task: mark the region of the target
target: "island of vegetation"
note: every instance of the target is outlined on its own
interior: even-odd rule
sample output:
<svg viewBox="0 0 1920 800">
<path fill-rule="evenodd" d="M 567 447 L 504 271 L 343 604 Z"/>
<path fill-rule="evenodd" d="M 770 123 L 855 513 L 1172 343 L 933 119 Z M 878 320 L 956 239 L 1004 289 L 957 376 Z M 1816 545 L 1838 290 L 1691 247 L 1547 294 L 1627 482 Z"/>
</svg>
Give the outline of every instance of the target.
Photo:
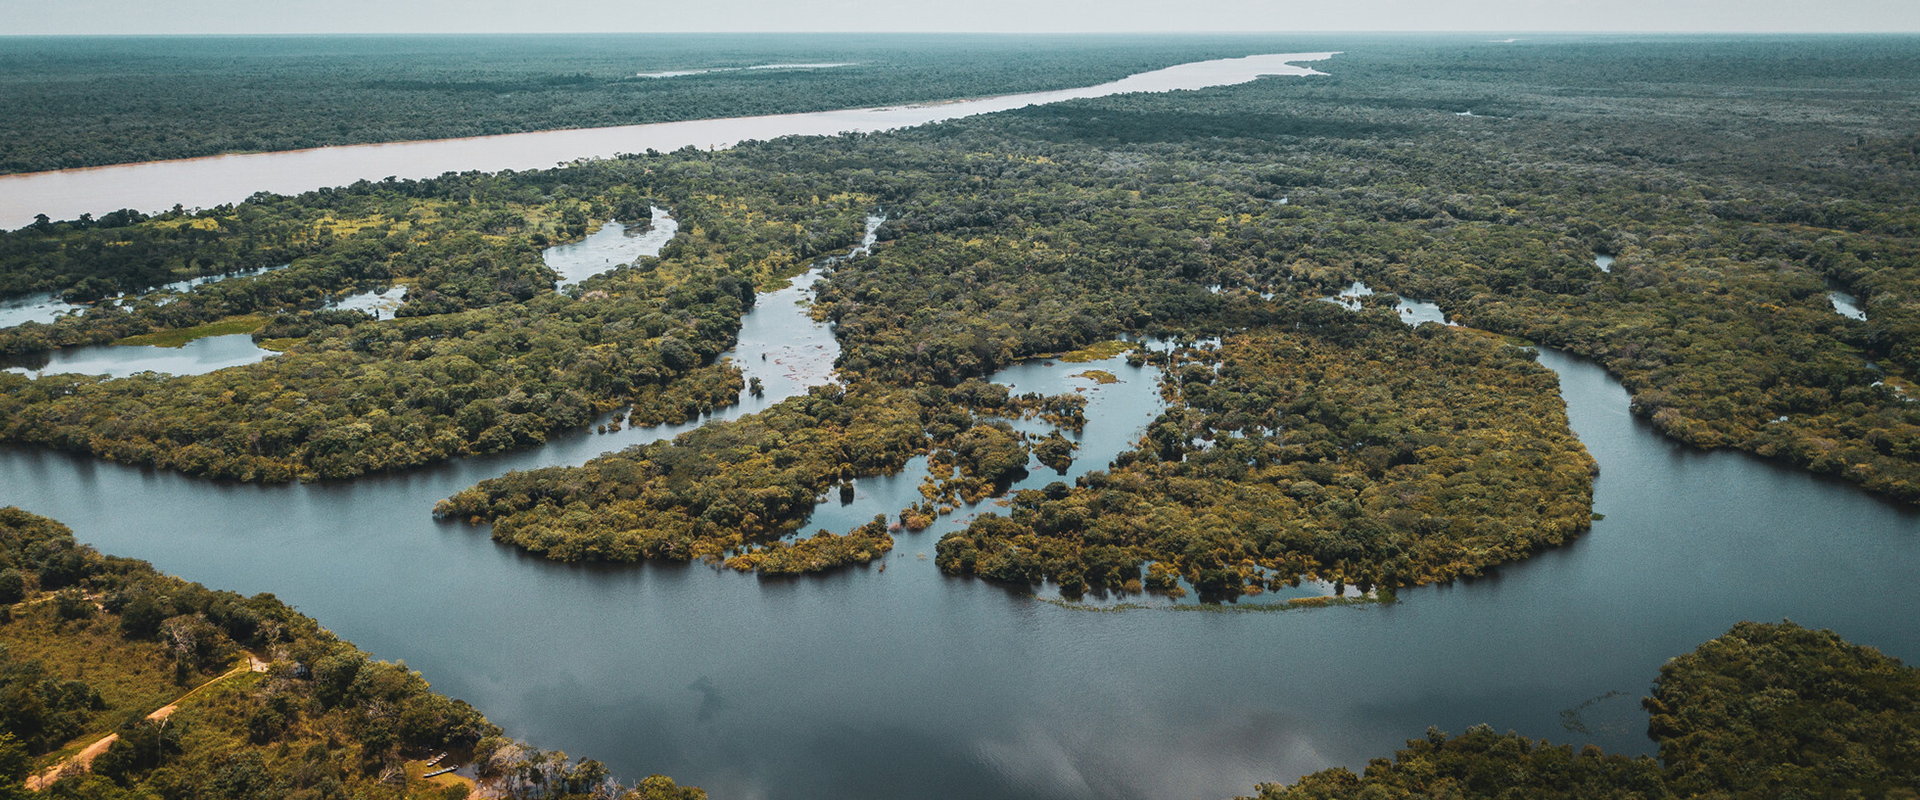
<svg viewBox="0 0 1920 800">
<path fill-rule="evenodd" d="M 618 784 L 604 765 L 515 743 L 467 704 L 434 693 L 420 675 L 399 664 L 376 661 L 266 593 L 245 598 L 159 573 L 142 561 L 105 556 L 77 543 L 65 525 L 12 508 L 0 509 L 0 786 L 4 797 L 29 797 L 22 784 L 46 797 L 79 800 L 322 800 L 356 798 L 447 800 L 472 796 L 638 800 L 700 800 L 706 794 L 655 775 L 631 787 Z"/>
<path fill-rule="evenodd" d="M 1231 336 L 1220 350 L 1177 350 L 1166 369 L 1175 404 L 1150 426 L 1139 449 L 1123 454 L 1111 470 L 1088 474 L 1077 486 L 1019 493 L 1008 516 L 988 512 L 938 543 L 940 568 L 1024 585 L 1050 580 L 1071 598 L 1088 589 L 1184 593 L 1183 578 L 1206 599 L 1228 598 L 1299 583 L 1302 577 L 1356 585 L 1362 592 L 1448 580 L 1563 543 L 1589 526 L 1594 462 L 1568 429 L 1556 377 L 1520 349 L 1492 337 L 1427 324 L 1412 332 L 1385 314 L 1353 316 L 1329 304 L 1311 303 L 1296 324 Z"/>
<path fill-rule="evenodd" d="M 1644 706 L 1652 715 L 1648 733 L 1659 747 L 1659 759 L 1610 755 L 1590 745 L 1580 751 L 1478 726 L 1457 737 L 1432 729 L 1390 758 L 1372 759 L 1361 775 L 1341 767 L 1309 775 L 1290 785 L 1265 784 L 1253 800 L 1316 800 L 1392 798 L 1539 798 L 1649 800 L 1692 798 L 1912 798 L 1920 789 L 1920 763 L 1912 744 L 1920 734 L 1920 670 L 1868 648 L 1848 643 L 1830 631 L 1806 629 L 1796 625 L 1742 622 L 1725 634 L 1664 665 Z"/>
</svg>

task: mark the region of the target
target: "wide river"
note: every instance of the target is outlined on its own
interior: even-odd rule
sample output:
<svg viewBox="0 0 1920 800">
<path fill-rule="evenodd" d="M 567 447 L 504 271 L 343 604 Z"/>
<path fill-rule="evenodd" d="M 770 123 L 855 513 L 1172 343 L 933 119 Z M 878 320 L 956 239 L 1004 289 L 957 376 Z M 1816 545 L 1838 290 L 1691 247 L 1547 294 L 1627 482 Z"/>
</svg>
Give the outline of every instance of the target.
<svg viewBox="0 0 1920 800">
<path fill-rule="evenodd" d="M 746 140 L 764 140 L 790 135 L 832 135 L 847 132 L 876 132 L 1047 103 L 1125 93 L 1189 90 L 1249 82 L 1264 75 L 1303 76 L 1324 74 L 1295 63 L 1330 59 L 1336 52 L 1261 55 L 1190 63 L 1138 74 L 1096 86 L 939 103 L 525 133 L 458 139 L 346 146 L 177 160 L 0 176 L 0 227 L 29 225 L 40 212 L 57 220 L 127 208 L 151 212 L 181 204 L 191 208 L 238 202 L 260 191 L 290 194 L 367 179 L 434 177 L 449 171 L 549 168 L 560 162 L 686 147 L 725 148 Z"/>
<path fill-rule="evenodd" d="M 605 450 L 674 433 L 686 426 L 561 436 L 539 449 L 343 483 L 265 487 L 205 481 L 35 449 L 0 448 L 0 502 L 63 520 L 86 542 L 221 589 L 274 593 L 381 658 L 398 659 L 533 744 L 603 760 L 628 779 L 659 771 L 729 798 L 1221 798 L 1332 765 L 1359 767 L 1433 725 L 1455 732 L 1475 723 L 1624 752 L 1649 752 L 1638 701 L 1662 663 L 1744 619 L 1795 619 L 1910 660 L 1920 658 L 1920 581 L 1920 516 L 1841 485 L 1735 453 L 1699 453 L 1669 442 L 1627 412 L 1627 393 L 1596 366 L 1548 351 L 1540 359 L 1559 373 L 1573 427 L 1600 463 L 1595 509 L 1607 516 L 1578 541 L 1475 581 L 1403 592 L 1398 605 L 1270 613 L 1202 613 L 1157 609 L 1102 614 L 1056 607 L 980 581 L 942 577 L 929 557 L 951 518 L 928 532 L 901 535 L 885 570 L 868 567 L 799 580 L 765 580 L 697 565 L 593 567 L 547 563 L 490 542 L 484 529 L 431 519 L 434 501 L 510 469 L 577 463 Z M 759 299 L 731 356 L 768 390 L 719 416 L 737 416 L 828 378 L 835 347 L 830 332 L 805 317 L 806 278 Z M 1152 368 L 1032 362 L 996 375 L 1021 391 L 1087 391 L 1090 419 L 1075 472 L 1106 463 L 1157 412 Z M 814 522 L 843 529 L 911 492 L 913 474 L 861 482 L 855 504 L 823 506 Z M 1097 366 L 1123 380 L 1104 387 L 1074 375 Z"/>
</svg>

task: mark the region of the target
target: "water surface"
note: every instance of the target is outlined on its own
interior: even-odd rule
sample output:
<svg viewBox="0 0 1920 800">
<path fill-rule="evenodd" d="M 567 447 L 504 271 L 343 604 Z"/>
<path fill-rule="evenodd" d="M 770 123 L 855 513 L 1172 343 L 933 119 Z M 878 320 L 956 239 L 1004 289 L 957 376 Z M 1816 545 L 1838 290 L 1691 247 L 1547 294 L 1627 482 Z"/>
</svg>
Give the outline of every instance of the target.
<svg viewBox="0 0 1920 800">
<path fill-rule="evenodd" d="M 7 371 L 33 376 L 69 373 L 122 378 L 145 372 L 165 373 L 180 376 L 204 374 L 220 369 L 254 363 L 278 354 L 258 347 L 250 334 L 231 334 L 196 339 L 180 347 L 164 347 L 145 345 L 95 345 L 65 348 L 13 357 L 5 362 Z"/>
<path fill-rule="evenodd" d="M 558 274 L 560 289 L 642 257 L 657 257 L 662 249 L 677 233 L 678 224 L 664 208 L 651 207 L 649 221 L 643 225 L 628 226 L 616 220 L 609 220 L 593 233 L 576 242 L 551 247 L 543 251 L 543 261 Z"/>
<path fill-rule="evenodd" d="M 1435 302 L 1411 298 L 1403 295 L 1399 295 L 1395 310 L 1402 322 L 1413 328 L 1427 321 L 1450 326 L 1456 326 Z M 1335 295 L 1318 299 L 1338 305 L 1351 311 L 1359 311 L 1362 307 L 1361 299 L 1377 293 L 1364 282 L 1356 281 Z"/>
<path fill-rule="evenodd" d="M 82 540 L 215 587 L 276 594 L 378 656 L 405 662 L 533 743 L 601 759 L 629 779 L 660 771 L 726 798 L 1220 798 L 1331 765 L 1359 767 L 1434 724 L 1455 732 L 1475 723 L 1628 753 L 1650 751 L 1637 702 L 1662 663 L 1744 619 L 1795 619 L 1910 660 L 1920 656 L 1920 589 L 1909 573 L 1920 554 L 1920 517 L 1841 485 L 1735 453 L 1701 453 L 1669 443 L 1627 412 L 1627 393 L 1598 367 L 1547 351 L 1540 358 L 1560 374 L 1574 428 L 1601 464 L 1595 507 L 1607 517 L 1577 542 L 1473 582 L 1403 592 L 1400 605 L 1282 613 L 1086 612 L 1055 607 L 983 581 L 942 577 L 930 560 L 938 531 L 902 535 L 888 564 L 802 579 L 766 580 L 696 565 L 584 566 L 549 563 L 491 543 L 482 529 L 431 520 L 433 502 L 506 469 L 577 463 L 605 449 L 673 433 L 688 426 L 560 436 L 540 449 L 344 483 L 269 487 L 215 483 L 34 449 L 0 448 L 0 501 L 69 522 Z M 765 298 L 747 318 L 735 359 L 764 381 L 815 382 L 821 373 L 773 359 L 832 338 L 791 296 Z M 1129 445 L 1137 430 L 1097 423 L 1151 416 L 1130 392 L 1152 376 L 1118 367 L 1123 383 L 1089 390 L 1096 419 L 1082 439 L 1083 458 L 1094 461 Z M 1073 387 L 1082 365 L 1027 363 L 997 375 L 1020 390 Z M 871 516 L 859 506 L 822 508 L 816 524 L 853 524 Z M 1588 734 L 1563 728 L 1560 712 L 1617 690 L 1579 713 Z M 765 407 L 783 387 L 717 416 Z M 877 480 L 860 482 L 869 496 L 886 490 Z"/>
<path fill-rule="evenodd" d="M 11 327 L 29 322 L 50 323 L 69 313 L 83 313 L 89 306 L 67 303 L 50 293 L 37 293 L 8 299 L 0 299 L 0 328 Z"/>
<path fill-rule="evenodd" d="M 1858 298 L 1846 292 L 1834 290 L 1828 292 L 1827 296 L 1835 312 L 1847 318 L 1864 321 L 1868 318 L 1864 311 L 1860 308 Z"/>
<path fill-rule="evenodd" d="M 746 140 L 763 140 L 789 135 L 831 135 L 847 132 L 875 132 L 1040 104 L 1134 92 L 1161 92 L 1246 83 L 1262 76 L 1302 76 L 1323 74 L 1296 63 L 1325 60 L 1337 53 L 1293 53 L 1196 62 L 1138 74 L 1096 86 L 941 103 L 527 133 L 458 139 L 331 147 L 0 176 L 0 226 L 15 227 L 29 224 L 38 212 L 59 219 L 76 218 L 80 213 L 127 208 L 157 210 L 180 203 L 190 208 L 241 202 L 259 190 L 287 194 L 387 177 L 428 178 L 452 171 L 542 169 L 581 158 L 601 158 L 653 149 L 666 152 L 684 147 L 725 148 Z"/>
<path fill-rule="evenodd" d="M 403 305 L 407 287 L 403 285 L 393 285 L 386 287 L 356 293 L 328 303 L 329 308 L 341 310 L 358 310 L 369 314 L 375 319 L 392 319 L 400 306 Z"/>
</svg>

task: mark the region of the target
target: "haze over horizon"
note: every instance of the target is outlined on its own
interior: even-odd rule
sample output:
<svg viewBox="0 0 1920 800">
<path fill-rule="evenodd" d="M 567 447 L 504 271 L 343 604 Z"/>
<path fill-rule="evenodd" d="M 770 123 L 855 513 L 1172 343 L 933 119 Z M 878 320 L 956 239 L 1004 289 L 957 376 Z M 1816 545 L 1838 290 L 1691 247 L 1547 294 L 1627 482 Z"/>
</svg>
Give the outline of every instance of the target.
<svg viewBox="0 0 1920 800">
<path fill-rule="evenodd" d="M 884 0 L 724 0 L 698 4 L 634 3 L 611 0 L 555 0 L 537 5 L 505 0 L 347 0 L 325 4 L 285 4 L 216 0 L 163 4 L 133 0 L 77 0 L 57 6 L 34 6 L 7 0 L 0 35 L 165 34 L 807 32 L 1148 33 L 1519 32 L 1542 33 L 1903 33 L 1920 31 L 1920 3 L 1885 0 L 1831 0 L 1818 4 L 1786 0 L 1681 0 L 1487 0 L 1483 2 L 1420 2 L 1416 0 L 1357 0 L 1336 5 L 1293 0 L 1198 0 L 1181 4 L 1175 14 L 1166 3 L 1141 0 L 988 0 L 962 5 Z"/>
</svg>

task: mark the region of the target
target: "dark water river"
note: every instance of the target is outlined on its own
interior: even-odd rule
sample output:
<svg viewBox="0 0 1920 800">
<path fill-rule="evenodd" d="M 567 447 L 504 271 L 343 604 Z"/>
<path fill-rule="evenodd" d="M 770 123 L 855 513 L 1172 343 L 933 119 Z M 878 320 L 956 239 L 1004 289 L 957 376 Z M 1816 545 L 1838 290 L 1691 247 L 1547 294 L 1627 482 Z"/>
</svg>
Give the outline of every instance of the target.
<svg viewBox="0 0 1920 800">
<path fill-rule="evenodd" d="M 1274 613 L 1084 612 L 1044 604 L 991 584 L 940 576 L 930 559 L 941 527 L 901 537 L 888 565 L 799 580 L 767 580 L 696 566 L 587 567 L 547 563 L 491 543 L 484 530 L 430 518 L 433 502 L 504 470 L 573 462 L 686 427 L 563 436 L 536 450 L 340 484 L 267 487 L 214 483 L 38 450 L 0 449 L 0 501 L 68 522 L 83 541 L 209 585 L 248 593 L 271 591 L 381 658 L 404 660 L 446 693 L 468 700 L 518 737 L 605 761 L 629 779 L 660 771 L 726 798 L 1219 798 L 1330 765 L 1360 766 L 1434 724 L 1455 732 L 1475 723 L 1630 753 L 1649 750 L 1637 701 L 1662 663 L 1743 619 L 1794 618 L 1911 660 L 1920 657 L 1920 593 L 1910 565 L 1920 562 L 1920 518 L 1851 489 L 1737 454 L 1691 452 L 1662 439 L 1627 413 L 1627 394 L 1597 367 L 1549 351 L 1540 358 L 1560 373 L 1574 428 L 1602 465 L 1595 505 L 1607 517 L 1576 543 L 1469 583 L 1407 591 L 1398 605 Z M 1158 410 L 1153 370 L 1111 363 L 1018 365 L 995 376 L 1022 391 L 1086 391 L 1091 399 L 1080 469 L 1106 463 Z M 804 314 L 806 276 L 747 315 L 735 359 L 769 389 L 721 416 L 753 411 L 831 373 L 832 336 Z M 861 483 L 855 504 L 822 508 L 814 522 L 843 529 L 897 505 L 919 480 L 910 472 Z M 1113 371 L 1123 382 L 1102 386 L 1075 375 L 1091 367 Z M 1055 479 L 1036 465 L 1034 483 Z"/>
</svg>

